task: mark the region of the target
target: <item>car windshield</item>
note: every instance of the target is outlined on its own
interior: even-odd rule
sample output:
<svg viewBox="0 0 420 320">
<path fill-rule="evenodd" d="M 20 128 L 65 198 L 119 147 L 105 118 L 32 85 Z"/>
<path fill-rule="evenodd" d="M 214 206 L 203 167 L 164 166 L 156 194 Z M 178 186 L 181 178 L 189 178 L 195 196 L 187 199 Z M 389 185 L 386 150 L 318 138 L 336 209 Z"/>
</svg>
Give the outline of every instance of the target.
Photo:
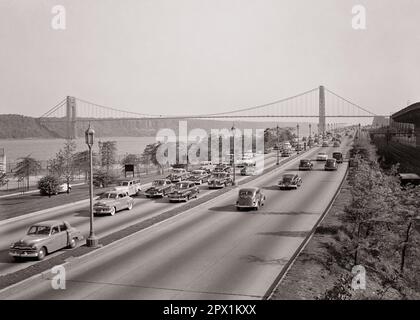
<svg viewBox="0 0 420 320">
<path fill-rule="evenodd" d="M 328 159 L 327 161 L 327 165 L 331 165 L 335 164 L 335 160 L 333 159 Z"/>
<path fill-rule="evenodd" d="M 184 172 L 183 171 L 183 169 L 173 169 L 172 172 L 176 174 Z"/>
<path fill-rule="evenodd" d="M 28 231 L 27 235 L 49 235 L 50 233 L 50 227 L 48 226 L 32 226 Z"/>
<path fill-rule="evenodd" d="M 128 186 L 129 184 L 129 182 L 125 181 L 123 182 L 122 183 L 121 181 L 120 186 Z"/>
<path fill-rule="evenodd" d="M 199 170 L 195 170 L 191 172 L 193 173 L 191 174 L 196 175 L 201 175 L 203 172 Z"/>
<path fill-rule="evenodd" d="M 284 177 L 282 178 L 284 182 L 288 182 L 293 181 L 291 180 L 295 177 L 292 175 L 284 175 L 286 176 L 282 176 Z"/>
<path fill-rule="evenodd" d="M 117 193 L 105 192 L 107 193 L 105 193 L 99 197 L 101 198 L 99 199 L 116 199 L 117 197 Z"/>
<path fill-rule="evenodd" d="M 301 164 L 304 165 L 311 163 L 308 161 L 310 160 L 301 160 Z"/>
<path fill-rule="evenodd" d="M 181 183 L 177 185 L 177 188 L 180 189 L 187 189 L 188 187 L 188 183 Z"/>
<path fill-rule="evenodd" d="M 239 197 L 243 198 L 252 197 L 254 193 L 253 191 L 249 190 L 241 190 L 239 193 Z"/>
<path fill-rule="evenodd" d="M 321 156 L 325 156 L 327 154 L 323 153 L 320 153 L 317 155 Z"/>
<path fill-rule="evenodd" d="M 213 178 L 218 179 L 225 177 L 225 175 L 223 174 L 216 174 L 212 176 Z"/>
<path fill-rule="evenodd" d="M 155 186 L 160 186 L 165 184 L 165 181 L 163 180 L 158 180 L 154 181 L 152 185 Z"/>
</svg>

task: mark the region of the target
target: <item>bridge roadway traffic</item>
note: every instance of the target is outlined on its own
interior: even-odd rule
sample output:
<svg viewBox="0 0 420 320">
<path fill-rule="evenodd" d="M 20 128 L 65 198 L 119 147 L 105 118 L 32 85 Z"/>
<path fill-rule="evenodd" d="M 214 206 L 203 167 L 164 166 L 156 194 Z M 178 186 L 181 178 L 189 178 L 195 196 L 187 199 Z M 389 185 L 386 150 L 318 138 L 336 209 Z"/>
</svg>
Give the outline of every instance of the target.
<svg viewBox="0 0 420 320">
<path fill-rule="evenodd" d="M 87 203 L 75 205 L 70 205 L 64 209 L 60 209 L 52 210 L 46 213 L 0 225 L 0 275 L 11 273 L 27 267 L 36 263 L 38 261 L 15 262 L 8 254 L 11 243 L 22 238 L 31 224 L 42 221 L 51 220 L 65 220 L 82 232 L 85 238 L 89 235 L 89 208 Z M 170 209 L 183 205 L 183 203 L 170 203 L 166 198 L 160 199 L 148 199 L 144 196 L 134 197 L 135 202 L 132 211 L 125 210 L 118 212 L 113 216 L 104 216 L 96 217 L 94 223 L 96 236 L 102 237 L 114 232 L 125 228 L 129 226 L 158 215 Z M 265 167 L 275 166 L 276 158 L 271 155 L 265 155 Z M 215 190 L 209 190 L 206 183 L 200 187 L 199 198 L 209 193 L 215 192 Z M 48 259 L 63 252 L 59 251 L 48 256 L 44 259 Z M 237 174 L 237 182 L 245 178 Z M 150 183 L 143 185 L 143 190 L 152 184 Z M 85 240 L 78 244 L 80 245 L 84 244 Z"/>
<path fill-rule="evenodd" d="M 189 210 L 171 219 L 103 248 L 73 264 L 67 270 L 66 290 L 52 290 L 50 279 L 45 279 L 24 292 L 18 292 L 8 296 L 8 299 L 261 299 L 330 203 L 340 185 L 346 171 L 347 162 L 343 163 L 336 172 L 327 172 L 323 170 L 324 163 L 315 163 L 314 170 L 300 173 L 304 183 L 298 190 L 280 191 L 276 185 L 281 175 L 287 172 L 296 172 L 300 158 L 314 158 L 320 148 L 315 148 L 268 174 L 263 175 L 243 186 L 261 187 L 267 198 L 265 206 L 258 211 L 237 211 L 234 206 L 238 189 L 233 190 Z M 341 148 L 321 148 L 328 154 L 340 150 L 344 153 L 348 151 L 350 141 L 345 138 Z"/>
</svg>

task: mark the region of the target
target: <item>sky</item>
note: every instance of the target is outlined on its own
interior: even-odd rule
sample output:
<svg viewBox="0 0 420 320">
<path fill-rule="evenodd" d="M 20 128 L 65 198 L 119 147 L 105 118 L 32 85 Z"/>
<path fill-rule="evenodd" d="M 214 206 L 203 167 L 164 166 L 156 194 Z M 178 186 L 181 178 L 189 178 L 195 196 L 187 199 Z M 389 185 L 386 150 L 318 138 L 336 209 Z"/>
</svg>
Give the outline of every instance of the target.
<svg viewBox="0 0 420 320">
<path fill-rule="evenodd" d="M 156 114 L 193 114 L 221 112 L 259 105 L 297 94 L 321 85 L 378 114 L 389 114 L 420 100 L 420 1 L 414 0 L 202 0 L 0 0 L 0 114 L 21 114 L 38 117 L 68 95 L 133 112 Z M 352 7 L 361 4 L 366 8 L 366 30 L 352 29 Z M 66 30 L 54 30 L 51 25 L 54 15 L 50 10 L 56 5 L 63 5 L 66 11 Z"/>
</svg>

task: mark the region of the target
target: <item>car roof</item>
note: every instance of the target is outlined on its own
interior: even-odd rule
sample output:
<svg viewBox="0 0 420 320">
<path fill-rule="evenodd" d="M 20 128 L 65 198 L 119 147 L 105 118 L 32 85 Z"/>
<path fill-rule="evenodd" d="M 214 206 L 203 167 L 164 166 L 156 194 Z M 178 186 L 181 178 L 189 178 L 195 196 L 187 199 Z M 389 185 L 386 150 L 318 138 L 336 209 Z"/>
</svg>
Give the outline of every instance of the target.
<svg viewBox="0 0 420 320">
<path fill-rule="evenodd" d="M 259 190 L 259 188 L 255 187 L 250 187 L 248 188 L 243 188 L 238 191 L 241 192 L 249 192 L 247 191 L 251 192 L 255 192 Z"/>
<path fill-rule="evenodd" d="M 32 225 L 35 226 L 47 226 L 51 227 L 58 224 L 62 224 L 64 223 L 63 221 L 53 220 L 45 220 L 47 221 L 38 222 Z"/>
<path fill-rule="evenodd" d="M 405 179 L 420 179 L 420 176 L 414 173 L 401 173 L 399 174 L 400 178 Z"/>
</svg>

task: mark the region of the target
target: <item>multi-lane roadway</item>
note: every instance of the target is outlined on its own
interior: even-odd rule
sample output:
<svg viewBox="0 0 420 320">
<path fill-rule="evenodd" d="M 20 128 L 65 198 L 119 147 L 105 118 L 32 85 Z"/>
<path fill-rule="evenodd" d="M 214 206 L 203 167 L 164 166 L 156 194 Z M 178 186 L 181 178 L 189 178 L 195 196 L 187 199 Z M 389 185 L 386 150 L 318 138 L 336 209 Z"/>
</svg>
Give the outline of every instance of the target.
<svg viewBox="0 0 420 320">
<path fill-rule="evenodd" d="M 287 172 L 297 172 L 299 160 L 305 158 L 315 158 L 320 149 L 329 154 L 340 149 L 344 153 L 348 150 L 350 141 L 345 138 L 340 148 L 314 148 L 268 174 L 263 175 L 241 187 L 261 187 L 267 199 L 264 206 L 258 211 L 237 211 L 235 205 L 238 189 L 234 189 L 177 216 L 96 251 L 92 255 L 82 258 L 67 270 L 66 290 L 53 290 L 47 278 L 24 292 L 17 292 L 6 298 L 13 299 L 261 299 L 278 275 L 329 205 L 345 174 L 347 163 L 342 163 L 337 172 L 327 172 L 323 170 L 324 163 L 315 162 L 314 170 L 299 173 L 304 182 L 298 190 L 280 191 L 276 185 L 281 175 Z M 113 231 L 116 226 L 129 225 L 143 219 L 167 210 L 169 205 L 166 200 L 137 199 L 135 209 L 102 219 L 95 219 L 97 231 L 102 234 Z M 54 219 L 66 219 L 87 234 L 87 208 L 72 208 L 67 211 L 53 214 Z M 7 228 L 1 227 L 0 232 L 6 232 L 9 240 L 22 233 L 30 221 L 23 221 Z M 1 256 L 0 272 L 10 272 L 15 265 Z M 2 235 L 0 246 L 5 249 L 5 241 Z M 203 187 L 202 193 L 209 192 Z"/>
</svg>

